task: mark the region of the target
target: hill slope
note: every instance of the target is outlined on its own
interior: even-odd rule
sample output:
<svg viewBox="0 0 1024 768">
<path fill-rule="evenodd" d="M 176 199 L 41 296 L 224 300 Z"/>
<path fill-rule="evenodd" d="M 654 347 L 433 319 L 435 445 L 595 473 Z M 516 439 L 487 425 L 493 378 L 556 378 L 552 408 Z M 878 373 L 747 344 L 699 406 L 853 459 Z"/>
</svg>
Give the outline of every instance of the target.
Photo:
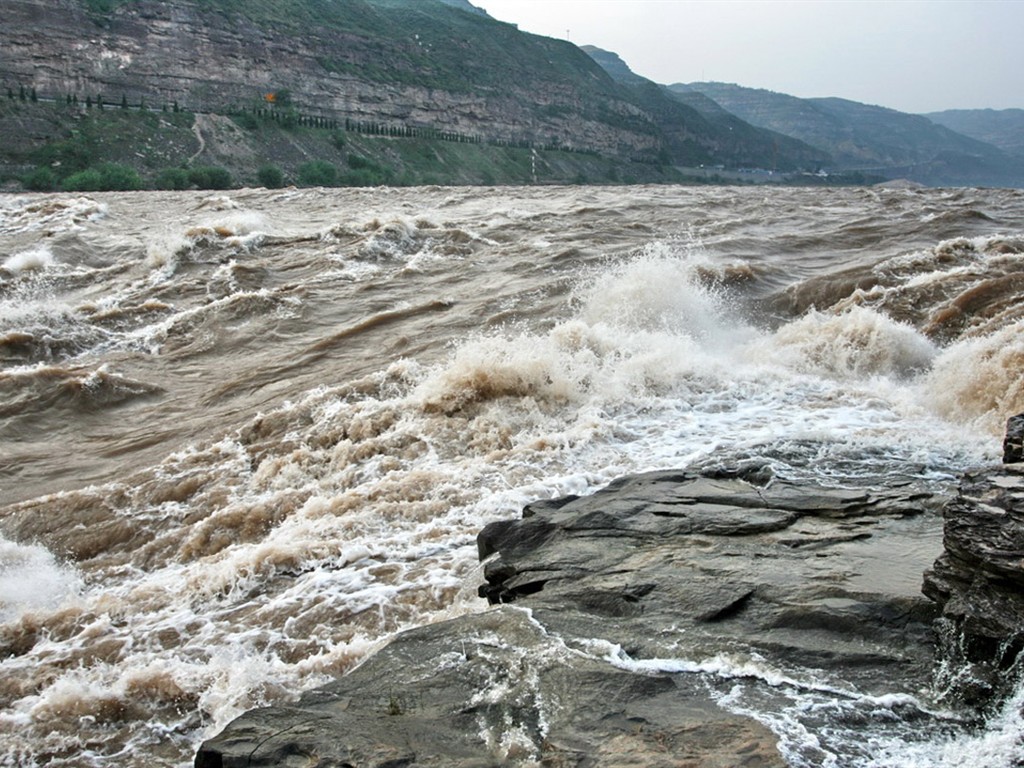
<svg viewBox="0 0 1024 768">
<path fill-rule="evenodd" d="M 720 125 L 649 83 L 635 86 L 618 83 L 580 49 L 565 41 L 526 34 L 481 12 L 465 0 L 93 0 L 9 0 L 4 5 L 5 44 L 0 50 L 0 84 L 14 102 L 28 90 L 42 102 L 65 102 L 80 109 L 88 102 L 161 109 L 171 106 L 189 113 L 244 115 L 251 119 L 321 125 L 397 139 L 438 137 L 472 145 L 591 154 L 620 165 L 623 172 L 609 171 L 610 176 L 660 179 L 671 166 L 706 162 L 730 166 L 773 163 L 794 168 L 821 155 L 795 142 L 750 144 L 727 135 L 737 127 Z M 594 162 L 580 160 L 578 175 L 592 176 Z"/>
<path fill-rule="evenodd" d="M 6 88 L 33 87 L 42 97 L 103 96 L 110 102 L 174 103 L 193 111 L 221 112 L 267 106 L 266 99 L 287 103 L 306 115 L 377 123 L 390 128 L 426 128 L 513 142 L 579 147 L 623 157 L 658 153 L 658 135 L 636 106 L 623 99 L 612 81 L 585 55 L 569 43 L 520 33 L 514 26 L 434 0 L 222 0 L 155 2 L 148 0 L 11 0 L 4 11 L 8 38 L 0 52 L 0 79 Z"/>
<path fill-rule="evenodd" d="M 732 167 L 757 167 L 771 170 L 788 171 L 816 168 L 831 161 L 828 153 L 797 139 L 763 128 L 756 127 L 725 110 L 710 99 L 697 94 L 676 93 L 634 73 L 618 55 L 592 46 L 584 46 L 583 50 L 621 85 L 632 93 L 635 100 L 657 121 L 671 148 L 673 157 L 687 160 L 691 164 L 716 163 L 716 153 L 706 152 L 696 156 L 692 147 L 714 145 L 718 157 L 729 157 Z"/>
<path fill-rule="evenodd" d="M 837 170 L 862 170 L 893 177 L 899 176 L 934 185 L 969 185 L 1024 186 L 1024 165 L 992 145 L 957 133 L 924 117 L 836 98 L 804 99 L 760 89 L 747 88 L 732 84 L 706 82 L 669 85 L 671 90 L 682 95 L 700 93 L 746 121 L 799 139 L 830 154 Z"/>
<path fill-rule="evenodd" d="M 993 145 L 1012 155 L 1024 156 L 1024 109 L 1008 109 L 1002 110 L 982 109 L 980 110 L 950 110 L 926 114 L 927 118 L 956 132 Z"/>
<path fill-rule="evenodd" d="M 286 178 L 297 178 L 301 165 L 320 160 L 334 164 L 345 179 L 389 183 L 503 183 L 544 178 L 550 181 L 679 181 L 678 168 L 688 166 L 803 171 L 821 167 L 907 177 L 931 184 L 1012 184 L 1024 181 L 1024 160 L 1016 161 L 990 145 L 962 136 L 922 118 L 835 99 L 806 100 L 719 84 L 666 87 L 637 76 L 614 54 L 524 32 L 458 0 L 6 0 L 1 11 L 6 40 L 0 50 L 0 87 L 8 95 L 0 114 L 0 133 L 11 138 L 0 146 L 0 182 L 39 171 L 36 181 L 64 184 L 68 172 L 90 170 L 95 162 L 123 162 L 152 179 L 158 166 L 217 162 L 229 165 L 239 181 L 252 181 L 261 162 L 281 163 Z M 125 110 L 117 119 L 110 114 L 112 104 Z"/>
</svg>

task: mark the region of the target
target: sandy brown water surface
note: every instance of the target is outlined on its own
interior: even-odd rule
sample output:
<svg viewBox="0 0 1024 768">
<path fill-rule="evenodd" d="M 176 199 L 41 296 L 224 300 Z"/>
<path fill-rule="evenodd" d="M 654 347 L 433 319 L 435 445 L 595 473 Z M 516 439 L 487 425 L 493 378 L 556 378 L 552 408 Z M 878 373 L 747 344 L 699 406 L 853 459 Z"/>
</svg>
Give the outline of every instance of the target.
<svg viewBox="0 0 1024 768">
<path fill-rule="evenodd" d="M 1020 191 L 633 187 L 375 189 L 25 195 L 0 200 L 0 764 L 187 765 L 197 743 L 247 707 L 284 700 L 346 671 L 396 630 L 481 607 L 476 598 L 474 537 L 479 528 L 535 499 L 590 491 L 625 472 L 759 457 L 781 475 L 843 485 L 896 477 L 931 490 L 948 490 L 963 467 L 994 458 L 1005 417 L 1024 410 L 1024 195 Z M 938 544 L 936 528 L 923 525 L 913 558 L 928 561 Z M 870 561 L 899 557 L 880 543 L 851 578 L 872 579 Z"/>
</svg>

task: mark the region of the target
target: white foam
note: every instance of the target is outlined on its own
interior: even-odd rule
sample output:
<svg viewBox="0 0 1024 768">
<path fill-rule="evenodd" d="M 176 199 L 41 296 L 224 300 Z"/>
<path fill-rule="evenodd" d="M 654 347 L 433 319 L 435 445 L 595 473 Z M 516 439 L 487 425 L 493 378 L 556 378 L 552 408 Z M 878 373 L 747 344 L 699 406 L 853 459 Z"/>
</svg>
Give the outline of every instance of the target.
<svg viewBox="0 0 1024 768">
<path fill-rule="evenodd" d="M 15 275 L 30 271 L 44 270 L 54 265 L 54 256 L 47 246 L 38 246 L 33 248 L 13 254 L 4 261 L 0 268 Z"/>
<path fill-rule="evenodd" d="M 781 361 L 795 370 L 833 376 L 862 378 L 876 375 L 905 376 L 927 369 L 937 352 L 930 341 L 909 326 L 897 322 L 869 308 L 854 306 L 837 315 L 812 311 L 779 329 L 767 343 L 752 352 L 766 361 Z"/>
<path fill-rule="evenodd" d="M 849 768 L 1016 768 L 1024 757 L 1024 721 L 1021 714 L 1023 686 L 978 728 L 964 728 L 951 713 L 931 710 L 913 696 L 840 698 L 789 691 L 788 700 L 774 700 L 769 707 L 747 684 L 737 684 L 718 701 L 728 711 L 752 717 L 770 728 L 779 739 L 779 748 L 788 765 L 794 768 L 817 768 L 822 765 Z"/>
<path fill-rule="evenodd" d="M 600 657 L 618 668 L 645 674 L 664 673 L 694 673 L 707 674 L 726 679 L 752 679 L 761 681 L 772 687 L 786 686 L 802 690 L 822 691 L 846 697 L 856 695 L 852 690 L 810 678 L 800 679 L 778 668 L 757 654 L 750 654 L 744 657 L 722 653 L 700 660 L 677 658 L 662 658 L 634 659 L 618 645 L 594 638 L 585 644 Z"/>
<path fill-rule="evenodd" d="M 991 715 L 982 727 L 976 731 L 939 736 L 922 743 L 907 739 L 869 738 L 874 754 L 862 764 L 866 768 L 1018 768 L 1024 759 L 1024 682 L 1013 695 L 1007 699 L 999 710 Z"/>
<path fill-rule="evenodd" d="M 743 328 L 734 315 L 730 318 L 721 292 L 713 290 L 699 280 L 699 269 L 707 264 L 702 253 L 686 248 L 680 251 L 670 243 L 654 242 L 624 262 L 610 265 L 577 291 L 576 300 L 580 303 L 579 318 L 593 326 L 604 324 L 624 330 L 685 335 L 709 344 L 729 344 Z"/>
<path fill-rule="evenodd" d="M 922 385 L 923 394 L 936 412 L 952 421 L 971 425 L 991 435 L 1001 435 L 1007 418 L 1024 410 L 1024 321 L 1019 321 L 987 336 L 962 339 L 943 351 L 936 359 L 932 370 Z"/>
<path fill-rule="evenodd" d="M 721 654 L 702 659 L 668 658 L 632 659 L 618 644 L 596 638 L 582 643 L 589 653 L 619 668 L 641 674 L 695 674 L 738 682 L 717 698 L 719 705 L 732 712 L 753 717 L 769 727 L 780 740 L 780 749 L 788 764 L 796 768 L 839 766 L 856 768 L 1014 768 L 1024 756 L 1024 684 L 977 732 L 947 727 L 957 721 L 954 714 L 908 693 L 865 694 L 850 685 L 807 674 L 785 671 L 754 654 L 744 656 Z M 772 692 L 758 691 L 761 684 Z"/>
<path fill-rule="evenodd" d="M 100 220 L 107 214 L 108 206 L 87 197 L 63 197 L 46 195 L 6 198 L 0 201 L 0 234 L 13 234 L 46 230 L 52 233 L 79 230 L 86 224 Z"/>
<path fill-rule="evenodd" d="M 77 595 L 82 587 L 81 577 L 72 567 L 59 563 L 52 553 L 39 545 L 22 545 L 0 538 L 0 621 L 11 621 L 26 612 L 36 610 L 51 610 Z"/>
</svg>

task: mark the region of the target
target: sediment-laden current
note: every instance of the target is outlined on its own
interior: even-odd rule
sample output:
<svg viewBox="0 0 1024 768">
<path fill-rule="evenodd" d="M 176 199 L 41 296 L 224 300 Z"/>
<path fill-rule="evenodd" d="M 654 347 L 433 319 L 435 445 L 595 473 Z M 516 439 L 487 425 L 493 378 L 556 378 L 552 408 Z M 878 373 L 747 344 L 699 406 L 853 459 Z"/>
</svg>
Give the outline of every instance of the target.
<svg viewBox="0 0 1024 768">
<path fill-rule="evenodd" d="M 561 187 L 257 191 L 8 196 L 0 198 L 0 764 L 146 767 L 188 765 L 198 744 L 247 708 L 288 700 L 351 669 L 398 630 L 488 608 L 477 596 L 476 533 L 534 501 L 591 492 L 624 473 L 755 458 L 786 479 L 837 486 L 893 477 L 937 493 L 953 488 L 962 469 L 996 459 L 1005 418 L 1024 409 L 1024 192 L 997 190 Z M 1019 765 L 1020 700 L 979 726 L 951 722 L 926 743 L 866 738 L 854 759 L 819 748 L 836 765 Z M 941 519 L 919 539 L 926 560 L 941 550 Z M 756 717 L 793 737 L 792 713 L 753 712 Z M 814 707 L 827 724 L 829 685 L 792 707 Z M 894 561 L 894 578 L 917 580 L 880 541 L 880 558 Z M 695 675 L 715 673 L 705 659 L 679 663 Z"/>
</svg>

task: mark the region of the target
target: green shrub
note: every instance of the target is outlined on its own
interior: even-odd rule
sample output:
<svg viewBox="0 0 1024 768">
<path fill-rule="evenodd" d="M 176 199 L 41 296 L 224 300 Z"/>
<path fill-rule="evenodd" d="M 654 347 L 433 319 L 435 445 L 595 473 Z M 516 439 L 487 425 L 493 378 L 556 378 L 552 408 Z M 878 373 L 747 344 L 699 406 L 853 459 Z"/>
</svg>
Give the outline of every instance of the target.
<svg viewBox="0 0 1024 768">
<path fill-rule="evenodd" d="M 182 168 L 169 167 L 162 170 L 158 175 L 155 181 L 156 188 L 162 190 L 187 190 L 191 185 L 188 171 Z"/>
<path fill-rule="evenodd" d="M 21 181 L 25 188 L 31 191 L 38 191 L 42 192 L 51 191 L 55 189 L 57 185 L 57 177 L 51 168 L 47 167 L 38 167 L 24 176 Z"/>
<path fill-rule="evenodd" d="M 354 170 L 368 169 L 372 170 L 376 170 L 380 169 L 380 165 L 368 158 L 357 155 L 349 155 L 347 160 L 350 168 Z"/>
<path fill-rule="evenodd" d="M 273 165 L 268 164 L 260 167 L 257 172 L 257 178 L 261 185 L 269 189 L 280 189 L 284 184 L 284 176 L 281 170 Z"/>
<path fill-rule="evenodd" d="M 61 189 L 65 191 L 100 191 L 102 188 L 102 177 L 99 171 L 93 167 L 85 170 L 75 173 L 63 180 L 61 184 Z"/>
<path fill-rule="evenodd" d="M 142 184 L 138 173 L 130 167 L 113 163 L 105 163 L 98 168 L 101 176 L 102 189 L 122 191 L 141 189 Z"/>
<path fill-rule="evenodd" d="M 229 171 L 223 168 L 217 167 L 200 166 L 189 170 L 188 174 L 190 182 L 200 189 L 205 189 L 218 190 L 229 189 L 232 185 L 232 179 Z"/>
<path fill-rule="evenodd" d="M 64 179 L 60 187 L 66 191 L 122 191 L 139 189 L 142 185 L 140 177 L 135 170 L 129 167 L 112 163 L 107 163 L 98 167 L 90 168 L 73 174 Z"/>
<path fill-rule="evenodd" d="M 75 131 L 70 138 L 49 143 L 32 152 L 31 158 L 36 165 L 58 168 L 60 175 L 68 175 L 92 167 L 96 159 L 97 151 L 94 142 Z"/>
<path fill-rule="evenodd" d="M 247 112 L 242 112 L 232 116 L 232 120 L 241 127 L 247 130 L 256 131 L 260 126 L 260 122 L 256 116 Z"/>
<path fill-rule="evenodd" d="M 304 163 L 298 168 L 298 178 L 300 183 L 306 186 L 334 186 L 337 182 L 337 168 L 332 164 L 326 161 L 318 160 Z"/>
<path fill-rule="evenodd" d="M 349 187 L 360 187 L 375 186 L 375 176 L 371 173 L 361 170 L 347 171 L 339 178 L 339 185 Z"/>
<path fill-rule="evenodd" d="M 393 171 L 372 159 L 356 155 L 348 155 L 348 162 L 349 170 L 341 176 L 339 183 L 344 186 L 377 186 L 392 183 L 394 179 Z"/>
</svg>

